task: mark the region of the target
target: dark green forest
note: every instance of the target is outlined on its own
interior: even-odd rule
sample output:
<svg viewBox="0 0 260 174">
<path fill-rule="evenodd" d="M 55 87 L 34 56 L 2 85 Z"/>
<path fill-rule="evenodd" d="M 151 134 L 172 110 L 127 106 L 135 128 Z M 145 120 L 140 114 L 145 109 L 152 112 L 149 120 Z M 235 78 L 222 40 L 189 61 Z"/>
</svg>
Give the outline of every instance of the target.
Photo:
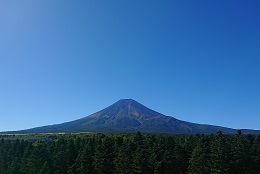
<svg viewBox="0 0 260 174">
<path fill-rule="evenodd" d="M 45 139 L 40 138 L 36 140 L 18 137 L 3 137 L 0 141 L 0 174 L 78 174 L 99 174 L 110 174 L 114 173 L 123 174 L 137 173 L 148 174 L 158 174 L 183 173 L 202 174 L 206 173 L 217 174 L 260 174 L 260 135 L 243 135 L 240 131 L 235 135 L 225 135 L 220 132 L 209 135 L 200 134 L 192 135 L 145 134 L 140 132 L 131 134 L 106 134 L 98 133 L 66 134 L 60 135 L 56 134 L 50 135 L 43 135 L 49 138 Z"/>
</svg>

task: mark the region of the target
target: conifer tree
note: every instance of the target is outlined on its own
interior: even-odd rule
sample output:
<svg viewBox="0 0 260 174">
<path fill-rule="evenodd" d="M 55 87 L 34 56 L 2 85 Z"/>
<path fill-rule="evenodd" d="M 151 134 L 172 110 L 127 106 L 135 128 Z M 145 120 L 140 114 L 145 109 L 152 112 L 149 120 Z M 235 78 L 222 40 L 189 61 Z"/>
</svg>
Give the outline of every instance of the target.
<svg viewBox="0 0 260 174">
<path fill-rule="evenodd" d="M 209 145 L 205 137 L 202 137 L 199 141 L 197 145 L 193 151 L 191 157 L 189 161 L 190 164 L 188 168 L 189 172 L 189 173 L 194 174 L 205 174 L 210 173 L 210 160 L 209 151 L 208 147 Z"/>
<path fill-rule="evenodd" d="M 49 162 L 45 162 L 43 166 L 39 172 L 39 174 L 52 174 L 52 172 L 49 164 L 47 163 Z"/>
<path fill-rule="evenodd" d="M 214 174 L 223 174 L 228 173 L 229 169 L 229 165 L 228 150 L 225 141 L 224 137 L 221 131 L 218 131 L 217 134 L 211 145 L 211 154 L 210 152 L 211 158 L 211 173 Z"/>
<path fill-rule="evenodd" d="M 94 155 L 94 166 L 96 171 L 101 174 L 112 174 L 113 172 L 113 167 L 114 169 L 113 162 L 114 157 L 113 146 L 113 142 L 111 138 L 107 137 L 103 138 L 102 142 L 99 146 L 98 144 L 96 151 Z"/>
<path fill-rule="evenodd" d="M 115 168 L 115 173 L 118 174 L 130 174 L 134 173 L 134 169 L 132 153 L 129 146 L 126 144 L 125 144 L 117 151 L 114 162 Z"/>
</svg>

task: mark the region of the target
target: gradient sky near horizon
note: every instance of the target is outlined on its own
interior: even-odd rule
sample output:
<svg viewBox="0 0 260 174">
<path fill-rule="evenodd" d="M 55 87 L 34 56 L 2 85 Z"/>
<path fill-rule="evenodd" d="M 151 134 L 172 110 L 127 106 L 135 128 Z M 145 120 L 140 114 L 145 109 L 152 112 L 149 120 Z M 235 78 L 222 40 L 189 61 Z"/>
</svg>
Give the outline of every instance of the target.
<svg viewBox="0 0 260 174">
<path fill-rule="evenodd" d="M 123 98 L 131 98 L 156 111 L 183 120 L 198 123 L 217 125 L 234 128 L 260 129 L 260 0 L 245 1 L 223 0 L 214 1 L 202 0 L 195 1 L 191 0 L 82 0 L 75 1 L 67 0 L 28 0 L 22 1 L 14 0 L 10 1 L 0 0 L 0 131 L 17 130 L 71 121 L 88 115 L 100 110 Z"/>
</svg>

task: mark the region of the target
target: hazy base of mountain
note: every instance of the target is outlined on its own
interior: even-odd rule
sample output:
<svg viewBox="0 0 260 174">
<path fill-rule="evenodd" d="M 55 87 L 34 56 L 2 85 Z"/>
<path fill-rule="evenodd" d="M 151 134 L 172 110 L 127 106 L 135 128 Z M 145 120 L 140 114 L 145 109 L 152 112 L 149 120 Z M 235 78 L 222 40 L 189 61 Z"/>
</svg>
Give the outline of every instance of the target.
<svg viewBox="0 0 260 174">
<path fill-rule="evenodd" d="M 233 129 L 224 127 L 210 125 L 198 124 L 179 120 L 175 118 L 170 116 L 166 116 L 158 112 L 154 111 L 131 99 L 123 99 L 118 101 L 112 105 L 100 111 L 93 114 L 74 121 L 72 121 L 60 124 L 52 125 L 17 131 L 9 131 L 4 133 L 14 134 L 37 133 L 59 133 L 63 132 L 66 133 L 89 132 L 102 132 L 121 133 L 138 132 L 136 131 L 151 133 L 160 133 L 183 134 L 194 134 L 199 133 L 208 134 L 215 133 L 220 130 L 226 134 L 233 134 L 237 133 L 237 129 Z M 242 133 L 247 134 L 260 134 L 260 130 L 241 129 Z"/>
</svg>

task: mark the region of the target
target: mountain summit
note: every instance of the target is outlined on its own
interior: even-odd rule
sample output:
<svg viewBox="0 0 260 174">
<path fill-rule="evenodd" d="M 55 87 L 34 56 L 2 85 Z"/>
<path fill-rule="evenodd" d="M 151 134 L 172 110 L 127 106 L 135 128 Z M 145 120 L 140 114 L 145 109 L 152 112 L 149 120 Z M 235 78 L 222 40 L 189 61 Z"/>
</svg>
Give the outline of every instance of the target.
<svg viewBox="0 0 260 174">
<path fill-rule="evenodd" d="M 197 124 L 179 120 L 175 118 L 170 116 L 166 116 L 158 112 L 152 110 L 132 99 L 122 99 L 108 107 L 100 111 L 90 115 L 77 120 L 60 124 L 39 127 L 25 130 L 10 132 L 7 133 L 57 133 L 66 132 L 70 133 L 83 132 L 134 132 L 139 131 L 143 132 L 160 133 L 172 133 L 185 134 L 204 133 L 208 134 L 215 133 L 220 129 L 223 133 L 232 134 L 237 133 L 237 130 L 218 126 L 207 125 Z M 260 134 L 260 131 L 254 130 L 242 130 L 243 134 L 244 133 Z"/>
<path fill-rule="evenodd" d="M 92 116 L 100 118 L 103 117 L 109 117 L 114 119 L 117 118 L 126 118 L 128 117 L 134 119 L 140 120 L 152 118 L 162 114 L 159 113 L 148 108 L 132 99 L 122 99 L 118 101 L 117 102 L 101 111 L 94 114 Z"/>
</svg>

